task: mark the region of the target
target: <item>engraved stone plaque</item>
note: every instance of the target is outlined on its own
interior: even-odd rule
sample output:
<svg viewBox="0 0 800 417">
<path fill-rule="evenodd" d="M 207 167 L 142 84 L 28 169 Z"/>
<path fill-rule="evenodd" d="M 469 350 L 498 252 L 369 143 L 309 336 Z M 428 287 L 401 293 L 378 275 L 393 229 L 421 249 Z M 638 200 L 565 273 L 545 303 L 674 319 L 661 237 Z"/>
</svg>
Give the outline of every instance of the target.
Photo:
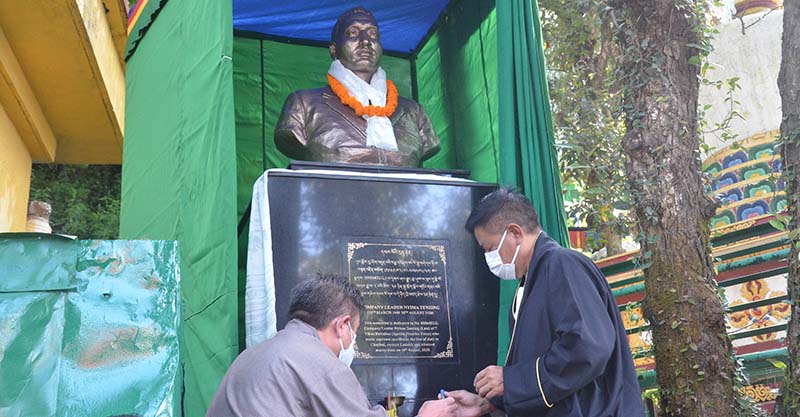
<svg viewBox="0 0 800 417">
<path fill-rule="evenodd" d="M 347 256 L 349 278 L 359 289 L 364 298 L 367 315 L 361 326 L 357 347 L 356 358 L 368 360 L 377 359 L 443 359 L 454 358 L 454 351 L 447 276 L 447 260 L 445 244 L 415 243 L 385 240 L 380 243 L 357 241 L 348 243 Z"/>
</svg>

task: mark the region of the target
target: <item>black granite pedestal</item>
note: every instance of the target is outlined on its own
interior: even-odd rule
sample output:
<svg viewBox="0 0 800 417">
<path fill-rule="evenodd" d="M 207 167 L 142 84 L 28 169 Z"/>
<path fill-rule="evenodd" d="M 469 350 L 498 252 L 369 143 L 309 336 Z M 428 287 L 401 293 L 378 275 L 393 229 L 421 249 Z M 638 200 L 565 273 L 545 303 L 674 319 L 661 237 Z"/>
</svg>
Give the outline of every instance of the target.
<svg viewBox="0 0 800 417">
<path fill-rule="evenodd" d="M 352 173 L 329 175 L 312 171 L 270 172 L 268 184 L 278 329 L 287 323 L 290 289 L 300 281 L 321 272 L 345 275 L 361 290 L 368 312 L 358 333 L 357 355 L 352 367 L 371 402 L 376 403 L 390 394 L 406 396 L 406 404 L 398 409 L 400 416 L 413 416 L 425 400 L 435 398 L 440 389 L 471 388 L 475 374 L 486 366 L 496 363 L 499 283 L 485 265 L 483 254 L 472 236 L 463 228 L 468 215 L 482 197 L 495 189 L 494 185 L 431 177 L 389 178 L 382 176 L 362 176 Z"/>
</svg>

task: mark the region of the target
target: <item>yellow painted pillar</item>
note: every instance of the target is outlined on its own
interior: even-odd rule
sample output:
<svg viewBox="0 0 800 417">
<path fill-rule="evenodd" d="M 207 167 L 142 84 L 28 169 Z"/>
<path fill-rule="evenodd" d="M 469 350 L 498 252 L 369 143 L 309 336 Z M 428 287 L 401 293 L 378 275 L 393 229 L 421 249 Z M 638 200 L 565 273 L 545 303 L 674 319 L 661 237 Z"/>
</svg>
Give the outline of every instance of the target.
<svg viewBox="0 0 800 417">
<path fill-rule="evenodd" d="M 23 232 L 25 229 L 32 163 L 31 157 L 19 134 L 2 106 L 0 106 L 0 232 Z"/>
</svg>

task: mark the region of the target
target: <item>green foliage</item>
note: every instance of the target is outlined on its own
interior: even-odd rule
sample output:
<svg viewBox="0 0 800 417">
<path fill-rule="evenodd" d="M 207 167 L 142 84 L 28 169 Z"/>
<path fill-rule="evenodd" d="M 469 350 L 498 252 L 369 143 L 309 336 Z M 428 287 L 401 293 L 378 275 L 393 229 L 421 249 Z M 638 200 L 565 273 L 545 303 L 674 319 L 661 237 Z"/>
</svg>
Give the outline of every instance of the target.
<svg viewBox="0 0 800 417">
<path fill-rule="evenodd" d="M 600 242 L 594 242 L 594 250 L 609 243 L 609 239 L 619 239 L 628 232 L 630 220 L 626 214 L 630 204 L 625 190 L 624 159 L 620 142 L 625 132 L 624 118 L 621 107 L 621 92 L 615 77 L 618 51 L 609 22 L 603 15 L 604 3 L 596 0 L 540 0 L 545 51 L 550 73 L 550 88 L 556 143 L 559 151 L 562 179 L 566 188 L 578 194 L 567 208 L 569 217 L 585 220 L 590 229 L 600 233 Z"/>
<path fill-rule="evenodd" d="M 104 166 L 37 164 L 33 166 L 31 181 L 30 200 L 39 200 L 47 202 L 52 206 L 52 213 L 50 221 L 54 233 L 74 235 L 81 239 L 114 239 L 118 237 L 119 223 L 121 166 Z"/>
<path fill-rule="evenodd" d="M 771 363 L 773 366 L 779 369 L 784 370 L 787 368 L 786 363 L 783 362 L 778 360 L 772 359 L 767 359 L 767 361 Z"/>
<path fill-rule="evenodd" d="M 659 406 L 660 396 L 659 389 L 657 388 L 651 388 L 653 389 L 649 389 L 642 392 L 642 399 L 644 400 L 648 400 L 652 401 L 655 407 L 658 408 Z"/>
</svg>

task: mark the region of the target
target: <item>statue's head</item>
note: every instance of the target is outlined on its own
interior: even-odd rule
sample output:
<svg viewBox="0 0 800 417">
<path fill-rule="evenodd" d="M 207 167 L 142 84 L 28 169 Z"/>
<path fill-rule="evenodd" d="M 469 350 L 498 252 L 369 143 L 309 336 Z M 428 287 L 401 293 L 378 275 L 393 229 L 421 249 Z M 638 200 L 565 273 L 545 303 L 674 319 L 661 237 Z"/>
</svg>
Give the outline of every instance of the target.
<svg viewBox="0 0 800 417">
<path fill-rule="evenodd" d="M 331 42 L 329 48 L 332 59 L 339 59 L 344 66 L 366 81 L 369 82 L 379 67 L 383 51 L 377 22 L 373 14 L 363 7 L 356 7 L 345 12 L 339 17 L 332 31 Z"/>
</svg>

